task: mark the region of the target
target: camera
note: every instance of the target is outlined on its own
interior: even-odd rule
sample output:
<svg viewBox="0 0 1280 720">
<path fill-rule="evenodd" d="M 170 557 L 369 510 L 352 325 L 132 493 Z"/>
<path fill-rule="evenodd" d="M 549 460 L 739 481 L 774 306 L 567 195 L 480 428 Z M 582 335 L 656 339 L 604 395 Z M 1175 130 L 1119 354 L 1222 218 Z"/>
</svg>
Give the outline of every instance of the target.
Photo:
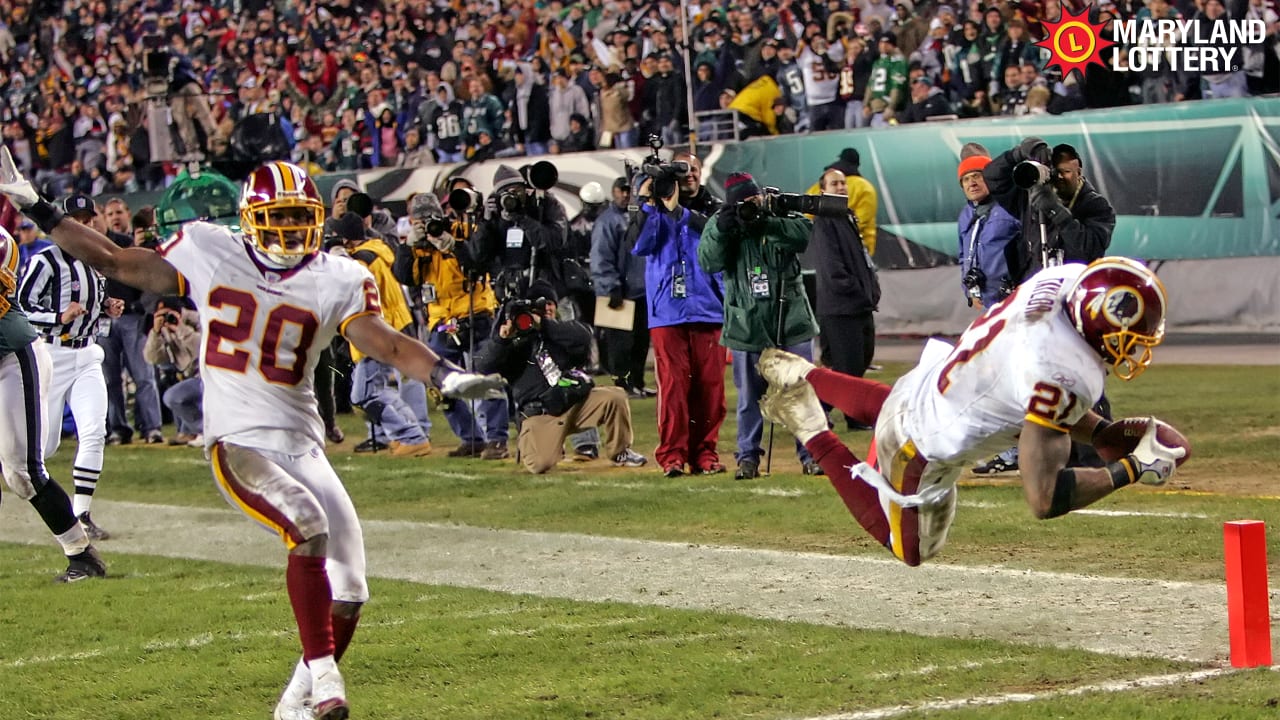
<svg viewBox="0 0 1280 720">
<path fill-rule="evenodd" d="M 689 175 L 691 171 L 691 166 L 688 162 L 680 161 L 663 161 L 658 154 L 664 145 L 660 135 L 650 134 L 648 143 L 652 153 L 641 163 L 641 172 L 653 179 L 652 196 L 659 198 L 665 198 L 670 196 L 675 189 L 677 183 Z"/>
<path fill-rule="evenodd" d="M 552 163 L 548 161 L 540 161 L 520 167 L 519 172 L 526 184 L 538 190 L 547 191 L 556 185 L 559 179 L 558 168 Z"/>
<path fill-rule="evenodd" d="M 745 201 L 738 206 L 737 211 L 742 220 L 749 222 L 753 221 L 764 215 L 780 215 L 791 212 L 826 217 L 841 217 L 849 214 L 847 198 L 835 194 L 805 195 L 781 192 L 777 187 L 765 187 L 763 191 L 763 202 L 759 205 Z"/>
<path fill-rule="evenodd" d="M 164 316 L 165 323 L 171 325 L 175 325 L 179 324 L 180 320 L 179 316 L 171 312 L 167 312 Z"/>
<path fill-rule="evenodd" d="M 481 192 L 472 188 L 457 188 L 448 195 L 447 204 L 458 214 L 463 214 L 480 212 L 483 207 L 484 198 Z"/>
<path fill-rule="evenodd" d="M 162 33 L 149 33 L 142 36 L 143 54 L 143 75 L 148 80 L 167 80 L 169 75 L 171 55 L 167 39 Z"/>
<path fill-rule="evenodd" d="M 984 272 L 980 268 L 975 265 L 968 270 L 963 277 L 962 282 L 965 288 L 967 298 L 969 306 L 972 306 L 974 300 L 980 300 L 982 291 L 986 284 L 986 277 Z"/>
<path fill-rule="evenodd" d="M 446 218 L 433 217 L 428 219 L 425 224 L 426 234 L 430 237 L 440 237 L 449 231 L 451 224 Z"/>
<path fill-rule="evenodd" d="M 1055 170 L 1034 160 L 1026 160 L 1015 165 L 1012 175 L 1013 182 L 1018 187 L 1025 190 L 1052 181 L 1055 175 Z"/>
<path fill-rule="evenodd" d="M 526 200 L 526 196 L 522 188 L 514 191 L 507 191 L 501 194 L 498 199 L 498 203 L 501 210 L 508 214 L 514 214 L 520 211 L 524 207 Z"/>
<path fill-rule="evenodd" d="M 540 320 L 535 319 L 543 316 L 549 303 L 548 298 L 540 297 L 534 300 L 519 298 L 508 303 L 505 313 L 511 322 L 515 337 L 522 337 L 535 331 Z"/>
</svg>

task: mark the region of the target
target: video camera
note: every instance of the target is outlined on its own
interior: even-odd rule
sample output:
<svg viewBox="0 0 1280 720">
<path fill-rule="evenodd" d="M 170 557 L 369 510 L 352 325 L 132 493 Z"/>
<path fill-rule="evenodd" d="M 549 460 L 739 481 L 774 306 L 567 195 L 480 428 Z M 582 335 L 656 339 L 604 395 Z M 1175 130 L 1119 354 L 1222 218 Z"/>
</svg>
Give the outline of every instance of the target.
<svg viewBox="0 0 1280 720">
<path fill-rule="evenodd" d="M 1012 174 L 1013 183 L 1021 189 L 1028 190 L 1038 185 L 1051 182 L 1056 177 L 1056 170 L 1041 163 L 1033 160 L 1026 160 L 1015 165 Z"/>
<path fill-rule="evenodd" d="M 533 300 L 518 298 L 510 301 L 503 312 L 511 322 L 515 337 L 519 338 L 533 333 L 537 328 L 541 320 L 534 319 L 543 317 L 550 302 L 545 296 Z"/>
<path fill-rule="evenodd" d="M 168 80 L 170 69 L 171 53 L 167 39 L 162 33 L 149 33 L 142 36 L 143 54 L 143 72 L 145 80 Z"/>
<path fill-rule="evenodd" d="M 749 202 L 743 202 L 737 206 L 737 211 L 742 220 L 751 222 L 765 215 L 780 215 L 790 212 L 826 217 L 842 217 L 849 213 L 847 198 L 835 194 L 805 195 L 781 192 L 777 187 L 767 187 L 763 189 L 763 200 L 760 205 Z"/>
<path fill-rule="evenodd" d="M 656 198 L 665 198 L 670 196 L 675 190 L 677 183 L 689 175 L 692 169 L 688 162 L 680 161 L 663 161 L 658 153 L 664 146 L 661 136 L 657 134 L 650 134 L 648 142 L 652 154 L 645 158 L 640 167 L 640 171 L 653 180 L 652 195 Z"/>
</svg>

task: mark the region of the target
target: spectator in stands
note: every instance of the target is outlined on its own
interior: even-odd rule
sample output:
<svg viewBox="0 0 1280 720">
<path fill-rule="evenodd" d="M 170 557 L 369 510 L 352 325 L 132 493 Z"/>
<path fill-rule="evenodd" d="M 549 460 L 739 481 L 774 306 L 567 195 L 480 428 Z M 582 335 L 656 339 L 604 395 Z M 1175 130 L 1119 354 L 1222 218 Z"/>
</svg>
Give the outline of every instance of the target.
<svg viewBox="0 0 1280 720">
<path fill-rule="evenodd" d="M 512 129 L 515 136 L 518 148 L 522 148 L 524 154 L 531 156 L 548 155 L 551 136 L 550 121 L 550 109 L 547 87 L 537 80 L 529 64 L 520 62 L 515 69 L 514 95 L 508 106 L 512 121 Z"/>
<path fill-rule="evenodd" d="M 463 110 L 464 131 L 463 140 L 468 158 L 479 145 L 479 135 L 482 130 L 488 130 L 491 138 L 502 128 L 505 123 L 503 104 L 498 98 L 486 91 L 485 83 L 480 78 L 473 78 L 468 85 L 470 99 Z"/>
<path fill-rule="evenodd" d="M 915 79 L 911 85 L 911 103 L 902 114 L 901 123 L 915 123 L 925 121 L 932 117 L 953 115 L 952 109 L 946 99 L 946 95 L 942 89 L 934 86 L 933 82 L 926 75 Z"/>
<path fill-rule="evenodd" d="M 198 318 L 180 298 L 161 298 L 152 319 L 151 330 L 147 335 L 143 351 L 145 360 L 162 375 L 170 378 L 163 396 L 163 402 L 173 415 L 177 432 L 169 441 L 169 445 L 184 445 L 203 448 L 202 382 L 198 375 L 201 344 L 201 336 Z"/>
<path fill-rule="evenodd" d="M 622 149 L 636 147 L 638 138 L 638 128 L 630 109 L 631 95 L 631 83 L 626 83 L 620 73 L 610 72 L 605 75 L 605 87 L 601 92 L 600 101 L 601 105 L 602 131 L 606 137 L 612 137 L 612 147 Z M 602 146 L 609 146 L 608 142 L 602 142 Z"/>
<path fill-rule="evenodd" d="M 572 115 L 577 114 L 584 117 L 590 114 L 590 106 L 584 90 L 578 84 L 571 82 L 568 70 L 560 69 L 553 76 L 552 87 L 549 92 L 550 126 L 551 139 L 558 144 L 563 144 L 569 136 L 571 131 L 570 122 Z"/>
<path fill-rule="evenodd" d="M 461 102 L 455 99 L 451 85 L 446 82 L 440 82 L 436 87 L 436 106 L 431 119 L 428 144 L 436 152 L 438 163 L 453 163 L 465 161 L 465 150 L 463 130 L 464 124 L 464 108 Z"/>
<path fill-rule="evenodd" d="M 907 81 L 907 68 L 906 59 L 897 48 L 897 41 L 893 33 L 885 32 L 879 38 L 879 57 L 874 63 L 864 99 L 863 116 L 868 120 L 871 127 L 883 127 L 893 120 L 903 101 L 904 95 L 903 89 Z"/>
</svg>

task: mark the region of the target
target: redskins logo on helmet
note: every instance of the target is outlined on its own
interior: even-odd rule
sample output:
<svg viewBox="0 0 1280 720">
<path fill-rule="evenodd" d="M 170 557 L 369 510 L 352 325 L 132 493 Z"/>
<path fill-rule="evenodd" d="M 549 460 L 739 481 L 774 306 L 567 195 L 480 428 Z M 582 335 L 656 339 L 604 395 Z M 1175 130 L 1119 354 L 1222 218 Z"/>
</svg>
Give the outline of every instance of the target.
<svg viewBox="0 0 1280 720">
<path fill-rule="evenodd" d="M 1111 366 L 1112 371 L 1121 379 L 1129 380 L 1142 373 L 1151 362 L 1153 348 L 1162 342 L 1165 328 L 1166 294 L 1162 283 L 1147 267 L 1131 259 L 1119 257 L 1106 257 L 1093 262 L 1078 277 L 1067 295 L 1066 309 L 1076 330 Z"/>
<path fill-rule="evenodd" d="M 273 264 L 282 267 L 292 267 L 320 250 L 325 213 L 325 209 L 316 185 L 300 167 L 287 162 L 278 161 L 265 164 L 254 170 L 247 178 L 241 195 L 240 214 L 242 231 L 257 251 Z"/>
<path fill-rule="evenodd" d="M 9 298 L 16 291 L 17 283 L 17 271 L 20 257 L 17 244 L 13 237 L 2 227 L 0 227 L 0 318 L 9 312 L 11 305 Z"/>
</svg>

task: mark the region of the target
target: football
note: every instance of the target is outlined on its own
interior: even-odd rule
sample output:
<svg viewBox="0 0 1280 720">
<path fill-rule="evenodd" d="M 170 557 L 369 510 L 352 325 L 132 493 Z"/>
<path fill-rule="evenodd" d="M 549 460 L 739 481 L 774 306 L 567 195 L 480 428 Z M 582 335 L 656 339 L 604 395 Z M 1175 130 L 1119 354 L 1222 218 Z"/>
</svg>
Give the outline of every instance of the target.
<svg viewBox="0 0 1280 720">
<path fill-rule="evenodd" d="M 1094 448 L 1107 463 L 1117 461 L 1133 451 L 1145 433 L 1149 417 L 1130 417 L 1116 421 L 1094 437 Z M 1177 460 L 1176 464 L 1181 467 L 1192 455 L 1188 440 L 1174 427 L 1156 418 L 1158 440 L 1165 445 L 1171 447 L 1181 447 L 1186 451 L 1183 457 Z"/>
</svg>

